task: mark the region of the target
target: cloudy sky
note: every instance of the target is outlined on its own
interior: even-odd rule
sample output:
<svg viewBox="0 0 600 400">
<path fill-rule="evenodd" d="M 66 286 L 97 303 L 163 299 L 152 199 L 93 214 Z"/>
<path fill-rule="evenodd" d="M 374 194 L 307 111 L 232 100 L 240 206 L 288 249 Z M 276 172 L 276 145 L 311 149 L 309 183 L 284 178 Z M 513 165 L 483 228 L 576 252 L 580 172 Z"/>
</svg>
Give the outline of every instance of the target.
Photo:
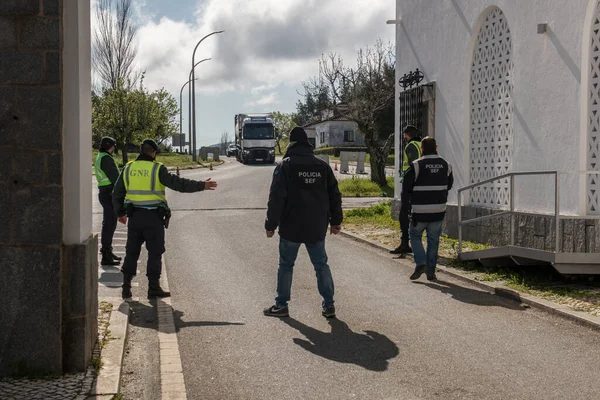
<svg viewBox="0 0 600 400">
<path fill-rule="evenodd" d="M 180 87 L 186 82 L 191 66 L 192 50 L 200 38 L 214 30 L 226 30 L 222 34 L 210 37 L 201 44 L 196 54 L 196 61 L 205 58 L 212 59 L 196 67 L 196 92 L 198 145 L 206 145 L 219 142 L 222 131 L 233 133 L 233 120 L 236 113 L 281 111 L 292 112 L 300 96 L 296 93 L 302 89 L 301 82 L 317 74 L 319 57 L 322 53 L 339 52 L 349 65 L 354 61 L 357 50 L 373 43 L 379 38 L 392 43 L 394 35 L 394 26 L 386 25 L 386 20 L 395 18 L 395 1 L 389 0 L 134 0 L 139 18 L 139 39 L 138 65 L 147 72 L 145 83 L 151 90 L 164 87 L 179 100 Z M 184 132 L 187 132 L 187 87 L 183 96 L 184 111 Z"/>
</svg>

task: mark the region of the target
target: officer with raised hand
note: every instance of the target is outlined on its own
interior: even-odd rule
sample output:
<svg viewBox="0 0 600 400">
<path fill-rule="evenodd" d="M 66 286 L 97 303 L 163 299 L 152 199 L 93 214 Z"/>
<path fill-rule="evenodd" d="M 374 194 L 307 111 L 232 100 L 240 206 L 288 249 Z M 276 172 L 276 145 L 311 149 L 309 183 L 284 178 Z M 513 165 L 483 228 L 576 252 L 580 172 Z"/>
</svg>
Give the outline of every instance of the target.
<svg viewBox="0 0 600 400">
<path fill-rule="evenodd" d="M 115 184 L 119 176 L 119 170 L 113 157 L 115 149 L 116 143 L 115 139 L 108 137 L 102 137 L 98 155 L 94 164 L 94 171 L 98 184 L 99 193 L 98 197 L 103 210 L 103 216 L 101 238 L 101 265 L 120 265 L 121 258 L 116 256 L 112 250 L 112 243 L 117 224 L 117 217 L 114 210 L 112 200 L 112 193 Z"/>
<path fill-rule="evenodd" d="M 267 237 L 273 237 L 278 227 L 280 236 L 279 251 L 279 265 L 277 281 L 277 295 L 274 305 L 264 310 L 265 316 L 284 317 L 289 315 L 288 308 L 291 292 L 293 269 L 301 243 L 305 245 L 316 273 L 319 293 L 322 297 L 322 315 L 328 318 L 335 317 L 336 311 L 334 305 L 334 285 L 325 248 L 325 238 L 329 225 L 331 235 L 340 233 L 343 216 L 341 195 L 338 188 L 338 183 L 329 165 L 315 156 L 304 129 L 297 127 L 290 132 L 290 143 L 283 160 L 275 169 L 270 191 L 265 229 Z"/>
<path fill-rule="evenodd" d="M 165 191 L 166 187 L 179 192 L 190 193 L 206 190 L 213 190 L 217 189 L 217 183 L 210 180 L 202 181 L 196 181 L 183 178 L 170 174 L 165 166 L 155 160 L 158 149 L 156 142 L 150 139 L 145 139 L 142 144 L 140 150 L 140 156 L 134 161 L 126 165 L 118 179 L 113 192 L 113 204 L 117 214 L 119 222 L 126 224 L 129 217 L 128 234 L 125 259 L 121 270 L 123 274 L 122 297 L 127 299 L 132 297 L 131 282 L 137 271 L 137 263 L 144 241 L 148 251 L 147 276 L 149 281 L 148 298 L 169 297 L 170 293 L 163 290 L 160 286 L 159 282 L 162 266 L 162 255 L 165 251 L 165 229 L 168 225 L 170 214 Z"/>
</svg>

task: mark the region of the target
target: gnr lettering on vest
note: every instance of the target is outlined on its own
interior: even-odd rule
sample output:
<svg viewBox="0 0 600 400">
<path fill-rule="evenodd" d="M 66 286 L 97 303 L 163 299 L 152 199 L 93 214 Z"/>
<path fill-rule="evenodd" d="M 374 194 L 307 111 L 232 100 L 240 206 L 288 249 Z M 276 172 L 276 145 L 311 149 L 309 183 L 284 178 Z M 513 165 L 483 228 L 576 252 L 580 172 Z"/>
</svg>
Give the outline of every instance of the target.
<svg viewBox="0 0 600 400">
<path fill-rule="evenodd" d="M 313 184 L 316 182 L 317 178 L 321 178 L 322 176 L 320 172 L 301 172 L 303 171 L 299 172 L 298 173 L 299 178 L 304 178 L 304 183 L 307 184 Z"/>
<path fill-rule="evenodd" d="M 146 170 L 138 170 L 134 169 L 129 171 L 131 177 L 132 176 L 149 177 L 149 175 L 150 171 Z"/>
</svg>

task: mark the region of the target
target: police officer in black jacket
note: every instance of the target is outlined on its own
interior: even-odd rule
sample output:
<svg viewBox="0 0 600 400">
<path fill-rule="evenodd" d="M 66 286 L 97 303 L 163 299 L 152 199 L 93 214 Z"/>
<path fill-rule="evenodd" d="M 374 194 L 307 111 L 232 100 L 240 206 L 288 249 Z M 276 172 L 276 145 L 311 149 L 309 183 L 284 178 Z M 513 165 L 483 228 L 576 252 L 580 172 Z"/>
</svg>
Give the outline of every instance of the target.
<svg viewBox="0 0 600 400">
<path fill-rule="evenodd" d="M 435 139 L 431 137 L 425 137 L 421 143 L 423 156 L 412 163 L 404 178 L 402 191 L 411 195 L 412 219 L 410 230 L 410 239 L 416 265 L 415 271 L 409 279 L 416 280 L 425 272 L 428 280 L 433 281 L 437 279 L 435 273 L 437 262 L 439 243 L 446 211 L 448 192 L 453 187 L 453 178 L 452 169 L 449 163 L 437 154 L 437 147 Z M 423 231 L 427 231 L 427 252 L 425 252 L 422 242 Z"/>
<path fill-rule="evenodd" d="M 316 273 L 319 292 L 323 298 L 322 307 L 322 315 L 328 318 L 335 317 L 334 297 L 334 285 L 325 248 L 325 239 L 328 226 L 332 235 L 340 232 L 343 217 L 340 194 L 337 181 L 331 168 L 327 163 L 315 157 L 304 128 L 296 127 L 290 132 L 290 143 L 283 160 L 275 169 L 269 196 L 267 216 L 265 223 L 267 237 L 273 237 L 276 229 L 279 228 L 280 241 L 279 248 L 280 253 L 277 286 L 277 295 L 274 305 L 264 310 L 264 314 L 268 316 L 284 317 L 289 315 L 288 308 L 291 292 L 293 268 L 301 244 L 305 244 Z"/>
</svg>

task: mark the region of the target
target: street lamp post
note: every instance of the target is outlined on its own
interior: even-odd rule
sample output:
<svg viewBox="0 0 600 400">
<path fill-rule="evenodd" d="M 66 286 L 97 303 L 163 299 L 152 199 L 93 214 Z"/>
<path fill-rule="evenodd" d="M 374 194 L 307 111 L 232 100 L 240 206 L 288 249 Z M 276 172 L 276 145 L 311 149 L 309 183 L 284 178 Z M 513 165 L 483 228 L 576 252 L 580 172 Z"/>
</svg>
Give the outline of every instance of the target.
<svg viewBox="0 0 600 400">
<path fill-rule="evenodd" d="M 192 119 L 193 141 L 193 161 L 196 161 L 196 156 L 195 152 L 196 146 L 196 131 L 195 98 L 195 82 L 194 84 L 195 76 L 195 71 L 194 73 L 195 65 L 195 57 L 196 51 L 198 47 L 204 40 L 210 36 L 224 32 L 225 31 L 215 31 L 203 37 L 197 44 L 194 49 L 192 57 L 192 69 L 191 74 L 192 72 L 192 85 L 191 83 L 192 100 L 191 104 L 192 110 Z"/>
<path fill-rule="evenodd" d="M 197 78 L 192 79 L 192 73 L 195 69 L 195 67 L 202 63 L 206 61 L 211 60 L 211 58 L 205 58 L 194 64 L 194 67 L 190 71 L 188 79 L 188 82 L 193 83 L 188 86 L 188 133 L 190 137 L 189 140 L 190 145 L 190 149 L 194 149 L 192 152 L 192 157 L 193 161 L 196 161 L 195 148 L 195 140 L 192 143 L 192 135 L 191 137 L 192 129 L 192 87 L 194 83 L 193 81 L 197 80 Z M 195 135 L 194 138 L 195 139 Z"/>
<path fill-rule="evenodd" d="M 188 80 L 182 87 L 180 91 L 180 101 L 179 105 L 180 111 L 180 152 L 183 153 L 183 144 L 182 119 L 182 94 L 183 90 L 187 84 L 188 85 L 191 81 L 192 80 Z"/>
</svg>

